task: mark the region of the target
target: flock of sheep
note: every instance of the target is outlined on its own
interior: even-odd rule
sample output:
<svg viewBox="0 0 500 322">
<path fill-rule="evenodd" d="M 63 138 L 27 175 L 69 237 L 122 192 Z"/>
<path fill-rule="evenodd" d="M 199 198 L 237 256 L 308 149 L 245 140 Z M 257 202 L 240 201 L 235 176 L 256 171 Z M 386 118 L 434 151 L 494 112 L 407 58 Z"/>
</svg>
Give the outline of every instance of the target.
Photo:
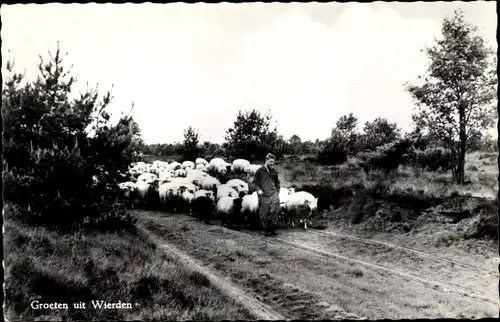
<svg viewBox="0 0 500 322">
<path fill-rule="evenodd" d="M 118 184 L 125 196 L 134 206 L 138 205 L 149 206 L 156 203 L 161 208 L 172 213 L 178 212 L 189 213 L 208 223 L 215 214 L 220 220 L 222 225 L 232 228 L 233 224 L 238 228 L 248 226 L 256 228 L 261 228 L 258 203 L 258 196 L 253 183 L 253 178 L 260 165 L 255 165 L 244 159 L 236 159 L 232 163 L 228 163 L 221 158 L 213 158 L 210 162 L 198 157 L 195 161 L 171 162 L 154 161 L 152 164 L 143 162 L 134 163 L 129 167 L 128 181 Z M 279 219 L 288 224 L 295 226 L 297 219 L 307 230 L 307 222 L 311 223 L 311 217 L 316 212 L 318 199 L 308 192 L 302 191 L 297 192 L 292 188 L 281 188 L 279 193 L 281 209 Z"/>
</svg>

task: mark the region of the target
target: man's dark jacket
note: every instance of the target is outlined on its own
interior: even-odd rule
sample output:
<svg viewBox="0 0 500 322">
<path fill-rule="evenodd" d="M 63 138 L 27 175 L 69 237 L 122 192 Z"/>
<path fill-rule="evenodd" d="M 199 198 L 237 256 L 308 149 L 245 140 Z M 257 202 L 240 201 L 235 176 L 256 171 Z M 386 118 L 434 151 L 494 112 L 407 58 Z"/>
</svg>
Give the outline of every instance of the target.
<svg viewBox="0 0 500 322">
<path fill-rule="evenodd" d="M 263 196 L 268 197 L 272 196 L 275 193 L 279 193 L 280 186 L 280 182 L 279 180 L 277 171 L 273 168 L 269 169 L 269 173 L 265 166 L 262 166 L 256 171 L 254 179 L 254 184 L 258 187 L 263 191 Z"/>
</svg>

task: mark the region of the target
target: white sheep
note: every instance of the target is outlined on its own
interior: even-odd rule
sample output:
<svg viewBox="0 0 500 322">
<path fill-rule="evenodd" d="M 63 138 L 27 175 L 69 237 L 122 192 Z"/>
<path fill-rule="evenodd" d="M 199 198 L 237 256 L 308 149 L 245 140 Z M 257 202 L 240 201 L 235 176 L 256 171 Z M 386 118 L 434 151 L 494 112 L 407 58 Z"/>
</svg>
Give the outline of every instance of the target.
<svg viewBox="0 0 500 322">
<path fill-rule="evenodd" d="M 186 171 L 183 169 L 178 169 L 174 171 L 174 176 L 177 177 L 185 177 L 186 175 Z"/>
<path fill-rule="evenodd" d="M 159 198 L 162 204 L 166 207 L 168 211 L 176 211 L 179 204 L 179 200 L 181 196 L 181 192 L 180 185 L 174 182 L 167 182 L 169 183 L 164 183 L 159 186 L 158 190 Z"/>
<path fill-rule="evenodd" d="M 193 170 L 188 170 L 186 173 L 186 177 L 188 178 L 195 177 L 199 178 L 200 177 L 205 177 L 209 176 L 206 172 L 199 170 L 191 169 Z"/>
<path fill-rule="evenodd" d="M 200 180 L 199 184 L 202 189 L 215 191 L 218 185 L 219 186 L 220 185 L 220 181 L 218 179 L 211 176 L 206 176 L 208 177 L 204 177 Z"/>
<path fill-rule="evenodd" d="M 229 169 L 231 165 L 225 161 L 221 158 L 213 158 L 210 162 L 207 167 L 207 170 L 210 171 L 215 172 L 222 175 L 225 175 Z"/>
<path fill-rule="evenodd" d="M 232 228 L 232 224 L 235 223 L 237 224 L 238 228 L 241 227 L 242 221 L 241 211 L 242 205 L 242 198 L 236 198 L 225 196 L 218 200 L 216 207 L 217 214 L 218 214 L 221 220 L 222 225 L 226 224 L 228 228 Z"/>
<path fill-rule="evenodd" d="M 166 168 L 164 167 L 168 166 L 168 162 L 161 161 L 159 160 L 155 160 L 152 165 L 157 167 L 160 168 Z"/>
<path fill-rule="evenodd" d="M 251 164 L 245 168 L 245 173 L 249 175 L 254 176 L 256 172 L 261 166 L 262 165 Z"/>
<path fill-rule="evenodd" d="M 123 182 L 118 184 L 119 188 L 123 191 L 125 198 L 130 198 L 131 193 L 132 193 L 137 189 L 137 185 L 135 183 L 128 181 L 127 182 Z"/>
<path fill-rule="evenodd" d="M 159 175 L 159 181 L 162 182 L 168 180 L 166 179 L 171 179 L 173 177 L 173 173 L 171 171 L 167 170 L 163 170 Z"/>
<path fill-rule="evenodd" d="M 196 186 L 196 185 L 192 184 L 194 183 L 187 182 L 183 183 L 180 183 L 179 186 L 182 192 L 185 191 L 187 191 L 193 194 L 198 190 Z"/>
<path fill-rule="evenodd" d="M 152 182 L 150 181 L 137 181 L 136 186 L 136 190 L 138 194 L 139 197 L 144 200 L 152 187 Z"/>
<path fill-rule="evenodd" d="M 245 217 L 249 225 L 254 228 L 257 229 L 261 227 L 261 222 L 259 210 L 259 200 L 257 192 L 255 192 L 249 195 L 245 195 L 242 199 L 242 208 L 241 212 L 243 217 Z"/>
<path fill-rule="evenodd" d="M 162 169 L 158 167 L 154 167 L 149 171 L 152 173 L 158 176 L 159 176 L 160 172 L 161 174 Z"/>
<path fill-rule="evenodd" d="M 208 171 L 206 165 L 201 164 L 197 164 L 195 168 L 197 170 L 203 171 L 204 172 Z"/>
<path fill-rule="evenodd" d="M 219 200 L 223 197 L 231 197 L 235 198 L 239 196 L 238 192 L 233 188 L 229 186 L 225 185 L 221 185 L 217 186 L 217 191 L 216 196 L 217 200 Z"/>
<path fill-rule="evenodd" d="M 128 170 L 129 174 L 136 178 L 142 173 L 136 168 L 134 167 Z"/>
<path fill-rule="evenodd" d="M 146 173 L 142 173 L 142 174 L 138 176 L 137 181 L 149 181 L 158 179 L 158 178 L 155 174 L 147 172 Z"/>
<path fill-rule="evenodd" d="M 230 179 L 232 180 L 227 181 L 226 185 L 229 186 L 238 191 L 238 193 L 242 196 L 248 193 L 249 191 L 249 184 L 240 179 Z"/>
<path fill-rule="evenodd" d="M 194 162 L 190 161 L 184 161 L 181 166 L 183 170 L 194 169 L 195 167 L 195 166 Z"/>
<path fill-rule="evenodd" d="M 195 198 L 202 197 L 206 197 L 213 201 L 215 201 L 215 196 L 213 191 L 203 189 L 199 189 L 201 190 L 196 191 L 194 195 Z"/>
<path fill-rule="evenodd" d="M 258 204 L 258 196 L 257 192 L 255 192 L 249 195 L 245 195 L 242 199 L 242 213 L 251 213 L 258 214 L 259 209 Z"/>
<path fill-rule="evenodd" d="M 246 171 L 244 170 L 252 164 L 247 160 L 243 159 L 237 159 L 235 160 L 234 160 L 231 167 L 231 171 L 236 173 L 240 173 Z"/>
<path fill-rule="evenodd" d="M 189 211 L 189 214 L 191 214 L 191 204 L 194 199 L 194 194 L 187 190 L 183 192 L 182 192 L 181 196 L 182 204 L 182 210 L 185 211 Z"/>
<path fill-rule="evenodd" d="M 204 172 L 196 170 L 189 170 L 186 175 L 186 179 L 190 182 L 198 186 L 202 185 L 199 183 L 205 178 L 209 175 L 208 174 Z"/>
<path fill-rule="evenodd" d="M 195 161 L 196 166 L 201 165 L 206 166 L 208 163 L 209 162 L 202 158 L 197 158 Z"/>
<path fill-rule="evenodd" d="M 292 226 L 295 226 L 295 219 L 298 218 L 304 223 L 304 229 L 307 229 L 307 220 L 311 225 L 311 217 L 313 212 L 317 210 L 317 205 L 318 199 L 311 194 L 304 191 L 299 191 L 301 192 L 296 192 L 288 196 L 288 200 L 285 202 L 284 209 L 287 215 L 290 219 L 292 223 Z"/>
<path fill-rule="evenodd" d="M 173 170 L 177 170 L 182 168 L 182 164 L 178 162 L 175 161 L 169 164 L 169 168 Z"/>
<path fill-rule="evenodd" d="M 283 207 L 286 202 L 289 198 L 289 196 L 295 192 L 294 188 L 285 188 L 281 187 L 279 192 L 279 196 L 280 202 L 281 207 Z"/>
<path fill-rule="evenodd" d="M 166 182 L 168 183 L 161 183 L 158 189 L 159 198 L 162 203 L 166 205 L 167 201 L 171 195 L 175 195 L 175 190 L 179 189 L 177 184 L 170 182 Z"/>
</svg>

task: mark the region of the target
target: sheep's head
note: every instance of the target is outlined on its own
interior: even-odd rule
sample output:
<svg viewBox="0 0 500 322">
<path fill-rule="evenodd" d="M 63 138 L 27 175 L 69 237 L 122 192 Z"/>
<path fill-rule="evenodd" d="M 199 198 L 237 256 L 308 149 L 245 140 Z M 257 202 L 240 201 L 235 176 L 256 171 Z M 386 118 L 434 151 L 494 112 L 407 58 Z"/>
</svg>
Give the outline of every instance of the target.
<svg viewBox="0 0 500 322">
<path fill-rule="evenodd" d="M 194 195 L 190 192 L 187 190 L 182 193 L 183 198 L 184 198 L 189 202 L 191 202 L 194 197 Z"/>
<path fill-rule="evenodd" d="M 308 201 L 307 200 L 306 205 L 310 212 L 309 211 L 309 216 L 314 217 L 317 211 L 317 208 L 318 198 L 314 198 L 312 201 Z"/>
<path fill-rule="evenodd" d="M 235 198 L 238 198 L 239 197 L 239 193 L 236 190 L 232 189 L 228 189 L 228 196 Z"/>
<path fill-rule="evenodd" d="M 172 196 L 176 194 L 177 191 L 178 193 L 178 189 L 175 188 L 171 186 L 167 188 L 167 191 L 169 195 L 173 195 Z"/>
<path fill-rule="evenodd" d="M 318 198 L 314 198 L 313 203 L 312 201 L 311 206 L 312 210 L 316 210 L 318 205 Z"/>
<path fill-rule="evenodd" d="M 213 200 L 215 196 L 214 195 L 213 191 L 206 191 L 205 194 L 206 197 L 212 200 Z"/>
<path fill-rule="evenodd" d="M 240 186 L 240 191 L 242 191 L 246 194 L 250 193 L 249 192 L 249 188 L 248 184 L 244 183 L 246 184 L 242 184 L 241 188 Z"/>
</svg>

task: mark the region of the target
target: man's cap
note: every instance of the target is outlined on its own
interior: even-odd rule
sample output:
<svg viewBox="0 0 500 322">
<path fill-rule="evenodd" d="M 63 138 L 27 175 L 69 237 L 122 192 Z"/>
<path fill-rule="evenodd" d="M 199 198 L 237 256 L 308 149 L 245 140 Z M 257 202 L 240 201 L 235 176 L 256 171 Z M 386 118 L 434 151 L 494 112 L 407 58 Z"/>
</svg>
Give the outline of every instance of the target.
<svg viewBox="0 0 500 322">
<path fill-rule="evenodd" d="M 275 161 L 276 158 L 274 154 L 270 153 L 269 152 L 266 156 L 266 159 L 274 159 Z"/>
</svg>

